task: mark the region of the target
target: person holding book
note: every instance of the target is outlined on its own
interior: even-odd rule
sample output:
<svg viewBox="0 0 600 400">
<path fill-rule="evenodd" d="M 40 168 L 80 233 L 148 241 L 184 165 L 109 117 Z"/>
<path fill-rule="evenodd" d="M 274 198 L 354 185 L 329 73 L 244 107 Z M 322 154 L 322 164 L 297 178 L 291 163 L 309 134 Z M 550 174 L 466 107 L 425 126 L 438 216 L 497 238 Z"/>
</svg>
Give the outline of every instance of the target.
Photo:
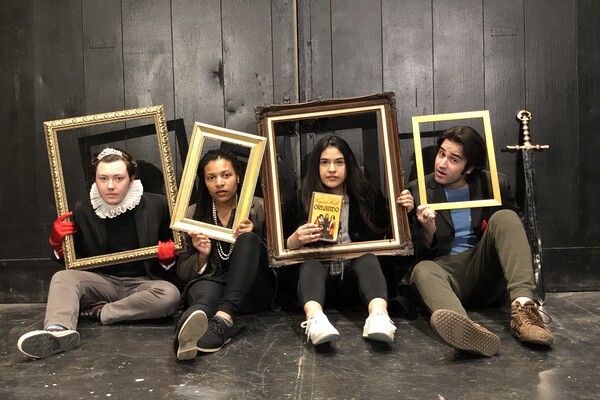
<svg viewBox="0 0 600 400">
<path fill-rule="evenodd" d="M 317 245 L 322 240 L 323 232 L 320 226 L 311 222 L 309 209 L 314 192 L 332 193 L 343 196 L 342 208 L 337 221 L 338 227 L 337 243 L 377 240 L 383 239 L 389 231 L 389 215 L 385 199 L 379 190 L 369 182 L 359 167 L 352 151 L 346 141 L 336 136 L 327 136 L 318 141 L 309 159 L 306 173 L 299 194 L 285 206 L 283 225 L 288 249 L 296 249 L 306 246 Z M 305 259 L 300 268 L 297 291 L 307 319 L 301 324 L 309 341 L 316 345 L 335 340 L 339 335 L 338 330 L 332 325 L 323 311 L 328 291 L 333 291 L 336 286 L 342 286 L 342 290 L 354 289 L 353 282 L 358 284 L 358 291 L 368 308 L 368 314 L 362 333 L 363 338 L 391 343 L 396 329 L 387 312 L 387 285 L 378 259 L 374 254 L 368 253 L 350 261 L 322 263 L 313 258 Z M 345 280 L 345 273 L 353 278 Z"/>
<path fill-rule="evenodd" d="M 200 231 L 191 232 L 187 239 L 188 251 L 181 254 L 177 266 L 178 276 L 187 284 L 182 297 L 186 307 L 177 325 L 174 341 L 174 349 L 178 360 L 194 359 L 198 352 L 208 353 L 217 351 L 230 341 L 234 331 L 233 325 L 239 312 L 250 313 L 268 309 L 274 296 L 275 276 L 268 264 L 263 232 L 265 218 L 262 198 L 254 197 L 248 219 L 242 221 L 233 233 L 236 243 L 228 243 L 210 238 Z M 201 180 L 197 203 L 188 209 L 188 214 L 195 220 L 232 229 L 238 204 L 238 193 L 243 179 L 241 163 L 231 152 L 221 149 L 208 151 L 199 162 Z"/>
</svg>

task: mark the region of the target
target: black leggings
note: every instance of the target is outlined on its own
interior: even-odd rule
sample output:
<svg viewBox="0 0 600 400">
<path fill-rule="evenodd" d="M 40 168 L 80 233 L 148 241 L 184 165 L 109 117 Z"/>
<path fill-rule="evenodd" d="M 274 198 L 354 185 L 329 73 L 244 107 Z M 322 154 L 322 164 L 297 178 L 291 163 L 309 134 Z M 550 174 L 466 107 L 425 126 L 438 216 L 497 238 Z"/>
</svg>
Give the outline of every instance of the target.
<svg viewBox="0 0 600 400">
<path fill-rule="evenodd" d="M 275 279 L 274 273 L 269 266 L 265 247 L 260 237 L 252 232 L 241 234 L 237 239 L 231 255 L 229 269 L 220 276 L 203 278 L 193 283 L 188 289 L 185 303 L 188 307 L 181 317 L 182 322 L 195 310 L 203 310 L 209 318 L 215 315 L 217 311 L 225 312 L 235 319 L 238 312 L 251 313 L 269 309 L 274 295 Z"/>
<path fill-rule="evenodd" d="M 368 305 L 370 301 L 376 298 L 381 298 L 387 301 L 387 285 L 378 258 L 369 252 L 351 261 L 350 265 L 345 267 L 345 274 L 350 274 L 354 276 L 358 284 L 358 289 L 362 300 Z M 328 266 L 314 259 L 307 259 L 301 264 L 298 286 L 298 296 L 302 306 L 309 301 L 315 301 L 323 307 L 326 299 L 328 274 Z M 341 283 L 345 284 L 346 278 Z"/>
</svg>

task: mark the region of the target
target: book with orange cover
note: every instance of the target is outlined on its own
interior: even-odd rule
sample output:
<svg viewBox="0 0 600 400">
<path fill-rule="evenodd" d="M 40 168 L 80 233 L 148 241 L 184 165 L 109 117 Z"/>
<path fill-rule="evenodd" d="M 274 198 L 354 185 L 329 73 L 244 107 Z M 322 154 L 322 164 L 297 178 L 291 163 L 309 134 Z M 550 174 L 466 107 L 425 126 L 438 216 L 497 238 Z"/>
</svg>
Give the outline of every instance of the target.
<svg viewBox="0 0 600 400">
<path fill-rule="evenodd" d="M 323 233 L 320 240 L 330 242 L 337 242 L 337 240 L 339 229 L 339 223 L 343 201 L 343 196 L 334 194 L 319 192 L 313 192 L 311 200 L 310 209 L 309 222 L 320 225 Z"/>
</svg>

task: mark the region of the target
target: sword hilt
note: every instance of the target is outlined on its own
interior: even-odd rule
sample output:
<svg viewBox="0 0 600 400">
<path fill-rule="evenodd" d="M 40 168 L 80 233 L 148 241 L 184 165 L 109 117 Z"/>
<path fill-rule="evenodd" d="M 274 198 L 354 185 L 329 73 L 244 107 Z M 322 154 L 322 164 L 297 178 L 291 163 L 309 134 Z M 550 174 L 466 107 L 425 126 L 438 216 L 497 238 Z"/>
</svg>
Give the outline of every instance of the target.
<svg viewBox="0 0 600 400">
<path fill-rule="evenodd" d="M 516 119 L 521 122 L 522 129 L 523 135 L 523 144 L 514 146 L 506 146 L 507 149 L 514 150 L 534 150 L 541 151 L 545 149 L 549 148 L 549 145 L 533 145 L 531 142 L 531 135 L 529 129 L 529 122 L 532 118 L 532 113 L 527 110 L 520 110 L 516 115 Z"/>
</svg>

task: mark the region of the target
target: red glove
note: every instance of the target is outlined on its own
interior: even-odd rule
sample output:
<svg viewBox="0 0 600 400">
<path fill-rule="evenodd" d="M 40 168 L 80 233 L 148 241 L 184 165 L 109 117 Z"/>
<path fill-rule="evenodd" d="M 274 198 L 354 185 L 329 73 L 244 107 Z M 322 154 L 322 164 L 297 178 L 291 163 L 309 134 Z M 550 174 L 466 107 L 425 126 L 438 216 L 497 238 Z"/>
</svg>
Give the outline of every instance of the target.
<svg viewBox="0 0 600 400">
<path fill-rule="evenodd" d="M 158 244 L 158 253 L 157 257 L 159 261 L 162 265 L 166 267 L 170 267 L 176 259 L 177 255 L 175 248 L 174 242 L 171 240 L 165 242 L 159 241 Z"/>
<path fill-rule="evenodd" d="M 73 222 L 69 221 L 64 221 L 74 213 L 72 211 L 59 216 L 54 222 L 51 234 L 49 241 L 55 251 L 60 255 L 62 254 L 62 241 L 65 236 L 73 234 L 77 231 L 76 230 Z"/>
</svg>

